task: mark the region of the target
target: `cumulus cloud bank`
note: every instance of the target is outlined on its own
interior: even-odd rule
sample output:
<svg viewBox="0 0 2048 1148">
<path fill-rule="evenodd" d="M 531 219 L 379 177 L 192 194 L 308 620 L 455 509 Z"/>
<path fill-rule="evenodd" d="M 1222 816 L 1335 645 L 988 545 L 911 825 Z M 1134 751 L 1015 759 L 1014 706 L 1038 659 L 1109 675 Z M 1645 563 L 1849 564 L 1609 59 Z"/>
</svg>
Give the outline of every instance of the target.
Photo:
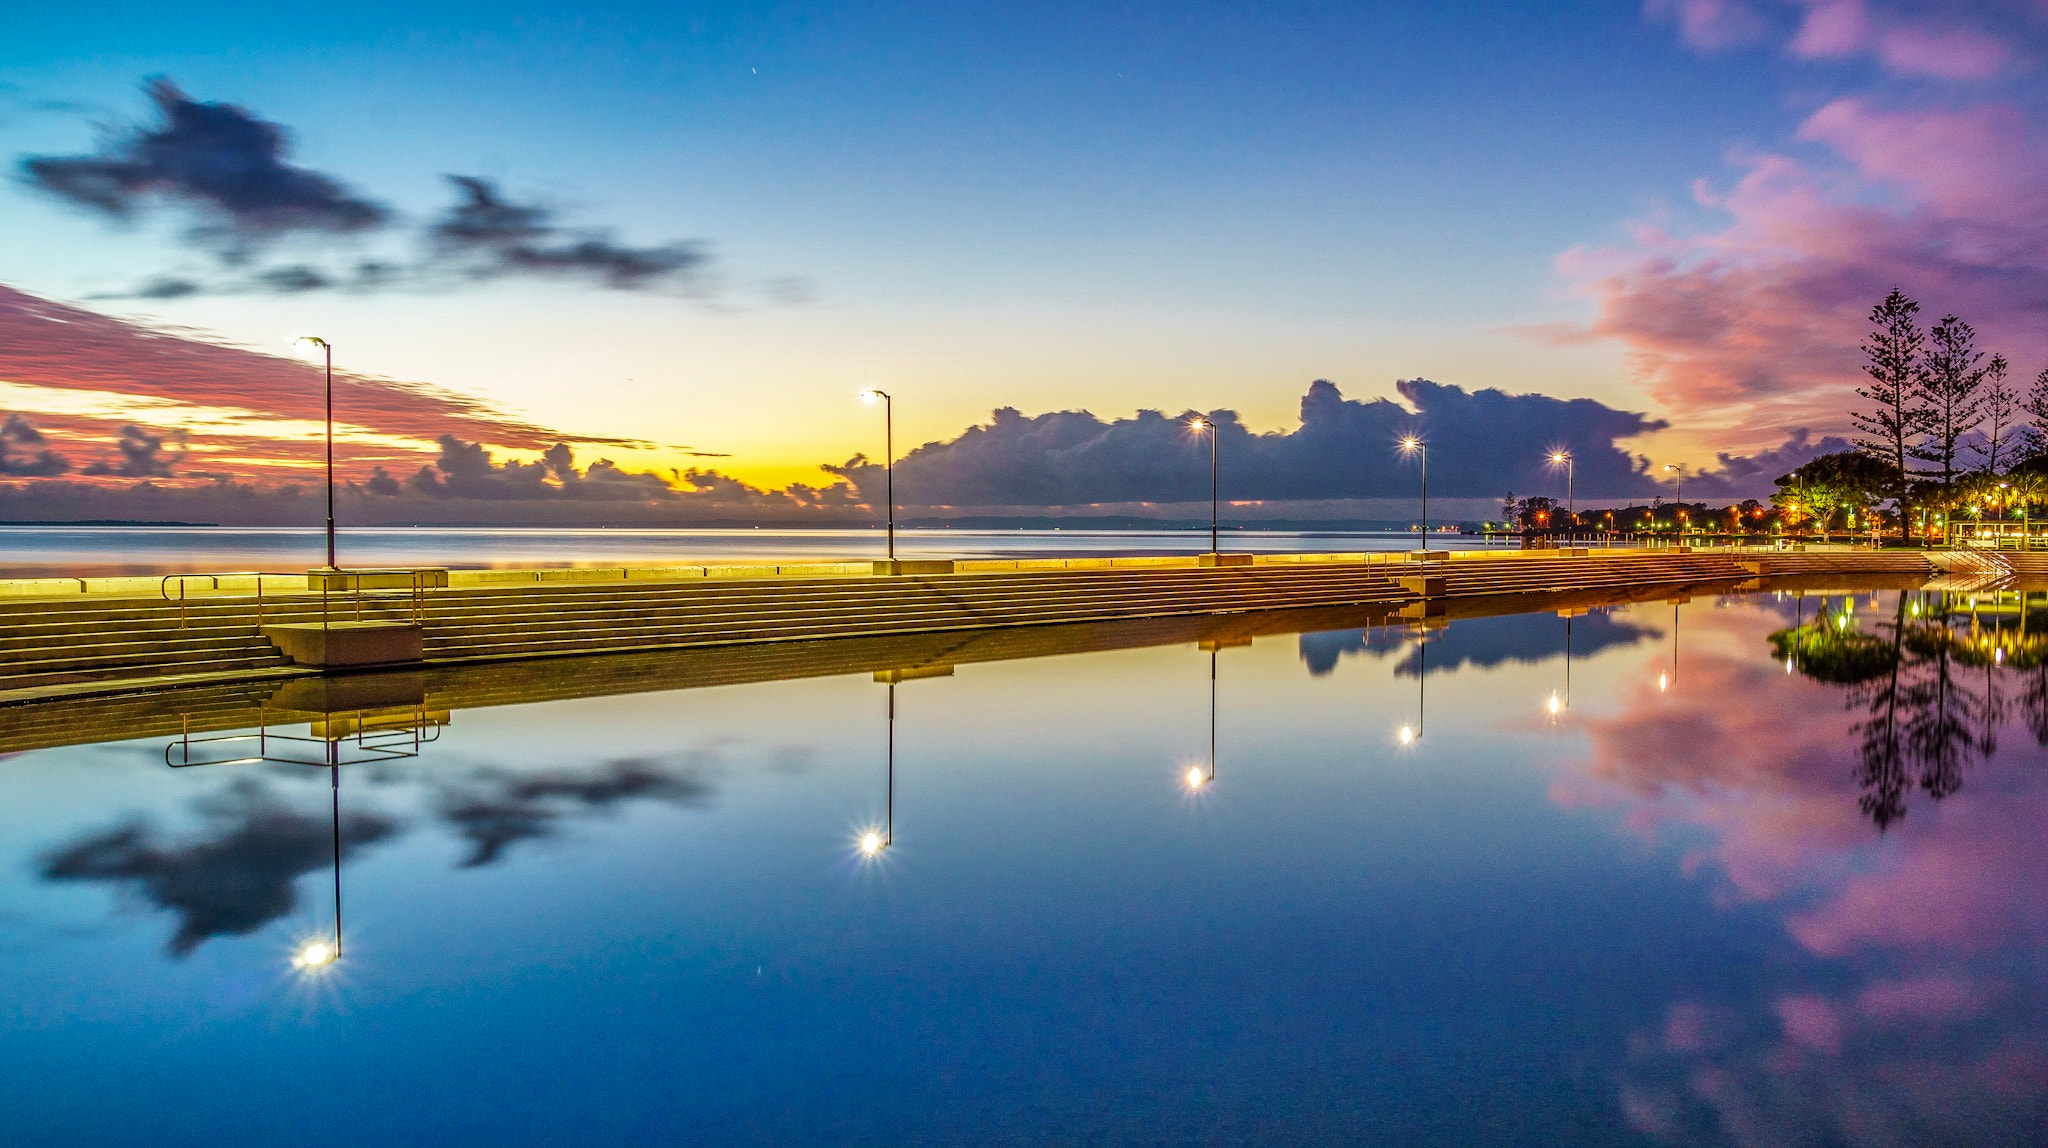
<svg viewBox="0 0 2048 1148">
<path fill-rule="evenodd" d="M 1582 497 L 1622 497 L 1660 490 L 1649 461 L 1628 451 L 1625 441 L 1666 427 L 1664 421 L 1589 400 L 1478 390 L 1413 378 L 1395 384 L 1401 399 L 1351 400 L 1327 379 L 1312 383 L 1300 404 L 1300 425 L 1294 430 L 1256 434 L 1231 411 L 1204 412 L 1218 426 L 1222 498 L 1239 502 L 1409 497 L 1419 485 L 1418 461 L 1399 452 L 1398 440 L 1412 433 L 1429 442 L 1430 493 L 1447 498 L 1497 498 L 1507 491 L 1562 488 L 1563 473 L 1548 461 L 1553 450 L 1569 450 L 1575 459 L 1577 491 Z M 1110 421 L 1083 410 L 1029 416 L 1005 407 L 955 439 L 919 446 L 897 461 L 896 489 L 904 503 L 955 506 L 1072 506 L 1205 501 L 1209 482 L 1209 443 L 1189 429 L 1190 411 L 1174 417 L 1153 409 Z M 883 468 L 870 459 L 825 468 L 848 479 L 871 505 L 882 499 Z M 1729 491 L 1751 483 L 1775 462 L 1726 456 L 1718 485 Z M 1787 457 L 1804 452 L 1802 437 L 1781 449 Z"/>
</svg>

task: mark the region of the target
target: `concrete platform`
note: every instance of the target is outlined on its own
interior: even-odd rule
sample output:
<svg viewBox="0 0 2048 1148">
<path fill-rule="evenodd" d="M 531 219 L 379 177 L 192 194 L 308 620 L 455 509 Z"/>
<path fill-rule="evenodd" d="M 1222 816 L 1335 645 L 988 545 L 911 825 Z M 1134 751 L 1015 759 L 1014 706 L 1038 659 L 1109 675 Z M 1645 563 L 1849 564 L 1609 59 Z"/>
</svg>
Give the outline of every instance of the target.
<svg viewBox="0 0 2048 1148">
<path fill-rule="evenodd" d="M 294 623 L 263 626 L 263 635 L 296 665 L 324 669 L 350 669 L 419 664 L 423 658 L 423 629 L 415 623 L 384 621 L 347 621 L 328 623 Z"/>
</svg>

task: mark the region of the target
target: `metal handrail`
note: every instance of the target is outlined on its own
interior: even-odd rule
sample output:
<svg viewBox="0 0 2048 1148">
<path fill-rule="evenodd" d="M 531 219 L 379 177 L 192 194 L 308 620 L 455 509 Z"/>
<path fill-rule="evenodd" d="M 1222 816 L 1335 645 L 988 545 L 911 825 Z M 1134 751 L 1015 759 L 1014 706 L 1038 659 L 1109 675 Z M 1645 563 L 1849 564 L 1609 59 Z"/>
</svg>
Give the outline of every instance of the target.
<svg viewBox="0 0 2048 1148">
<path fill-rule="evenodd" d="M 278 572 L 250 571 L 238 572 L 165 574 L 160 581 L 160 594 L 165 601 L 172 600 L 168 592 L 170 581 L 178 580 L 180 592 L 176 600 L 179 604 L 180 620 L 180 629 L 187 628 L 186 600 L 187 596 L 186 580 L 202 578 L 211 581 L 210 589 L 218 590 L 220 578 L 252 577 L 256 580 L 257 624 L 261 626 L 264 620 L 265 604 L 262 579 L 295 576 Z"/>
</svg>

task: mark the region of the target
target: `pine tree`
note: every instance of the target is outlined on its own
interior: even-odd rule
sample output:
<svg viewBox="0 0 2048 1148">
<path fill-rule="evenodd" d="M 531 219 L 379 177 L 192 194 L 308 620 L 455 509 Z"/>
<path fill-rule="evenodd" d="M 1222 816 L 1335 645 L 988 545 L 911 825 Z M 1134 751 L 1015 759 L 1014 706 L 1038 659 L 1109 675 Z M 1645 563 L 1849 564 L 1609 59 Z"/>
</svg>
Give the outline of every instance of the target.
<svg viewBox="0 0 2048 1148">
<path fill-rule="evenodd" d="M 1927 426 L 1928 414 L 1917 393 L 1919 360 L 1925 337 L 1914 321 L 1920 306 L 1895 288 L 1869 314 L 1874 329 L 1861 344 L 1866 359 L 1863 369 L 1870 382 L 1856 393 L 1871 405 L 1870 410 L 1850 413 L 1855 429 L 1867 437 L 1856 439 L 1857 447 L 1891 463 L 1900 478 L 1898 489 L 1889 492 L 1899 510 L 1903 536 L 1911 538 L 1912 528 L 1906 468 L 1910 450 Z"/>
<path fill-rule="evenodd" d="M 1953 489 L 1959 441 L 1980 425 L 1984 416 L 1984 397 L 1980 392 L 1990 368 L 1979 365 L 1985 354 L 1975 348 L 1973 327 L 1952 314 L 1945 317 L 1927 333 L 1926 346 L 1915 386 L 1920 403 L 1928 410 L 1927 439 L 1909 452 L 1913 457 L 1939 466 L 1929 474 L 1939 474 L 1945 493 Z"/>
<path fill-rule="evenodd" d="M 2048 368 L 2044 368 L 2032 384 L 2021 407 L 2030 418 L 2030 425 L 2026 428 L 2024 448 L 2029 456 L 2038 456 L 2048 452 Z"/>
<path fill-rule="evenodd" d="M 2019 445 L 2025 430 L 2015 420 L 2020 411 L 2020 397 L 2007 378 L 2009 365 L 2003 355 L 1993 355 L 1987 367 L 1983 397 L 1983 407 L 1986 438 L 1984 446 L 1974 448 L 1984 459 L 1986 472 L 1996 476 L 2001 458 L 2006 459 L 2009 467 L 2019 451 Z"/>
</svg>

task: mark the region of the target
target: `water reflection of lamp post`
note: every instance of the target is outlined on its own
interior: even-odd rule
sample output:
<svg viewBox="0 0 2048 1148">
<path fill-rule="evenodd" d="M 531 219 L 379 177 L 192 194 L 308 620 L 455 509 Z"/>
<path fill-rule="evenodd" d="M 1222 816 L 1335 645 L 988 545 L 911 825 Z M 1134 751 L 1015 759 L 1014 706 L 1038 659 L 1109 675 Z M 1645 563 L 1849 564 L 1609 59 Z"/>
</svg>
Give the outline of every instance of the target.
<svg viewBox="0 0 2048 1148">
<path fill-rule="evenodd" d="M 896 506 L 893 493 L 893 399 L 888 393 L 876 388 L 871 388 L 861 392 L 861 397 L 868 402 L 880 400 L 885 406 L 885 489 L 887 505 L 886 527 L 887 533 L 887 559 L 892 562 L 896 559 L 894 511 Z"/>
<path fill-rule="evenodd" d="M 313 971 L 332 965 L 340 960 L 342 953 L 341 850 L 339 820 L 339 741 L 330 729 L 326 747 L 327 765 L 330 773 L 332 846 L 333 905 L 334 914 L 332 944 L 315 940 L 303 946 L 292 958 L 292 965 L 304 971 Z"/>
<path fill-rule="evenodd" d="M 859 843 L 860 849 L 865 856 L 874 857 L 893 844 L 893 786 L 896 709 L 896 684 L 893 680 L 887 683 L 886 783 L 885 792 L 885 824 L 881 831 L 871 829 L 863 833 Z"/>
<path fill-rule="evenodd" d="M 1679 626 L 1680 612 L 1684 599 L 1672 599 L 1673 611 L 1671 666 L 1668 675 L 1660 673 L 1658 687 L 1663 691 L 1676 684 L 1678 679 L 1679 657 Z"/>
<path fill-rule="evenodd" d="M 1422 737 L 1426 726 L 1426 687 L 1427 665 L 1426 661 L 1427 633 L 1426 628 L 1418 628 L 1417 658 L 1418 662 L 1418 702 L 1414 727 L 1403 723 L 1397 733 L 1397 739 L 1402 746 L 1409 746 Z"/>
<path fill-rule="evenodd" d="M 1421 550 L 1428 550 L 1429 524 L 1427 509 L 1427 454 L 1426 443 L 1417 436 L 1410 435 L 1401 439 L 1400 448 L 1404 454 L 1419 455 L 1421 472 L 1420 479 Z"/>
</svg>

